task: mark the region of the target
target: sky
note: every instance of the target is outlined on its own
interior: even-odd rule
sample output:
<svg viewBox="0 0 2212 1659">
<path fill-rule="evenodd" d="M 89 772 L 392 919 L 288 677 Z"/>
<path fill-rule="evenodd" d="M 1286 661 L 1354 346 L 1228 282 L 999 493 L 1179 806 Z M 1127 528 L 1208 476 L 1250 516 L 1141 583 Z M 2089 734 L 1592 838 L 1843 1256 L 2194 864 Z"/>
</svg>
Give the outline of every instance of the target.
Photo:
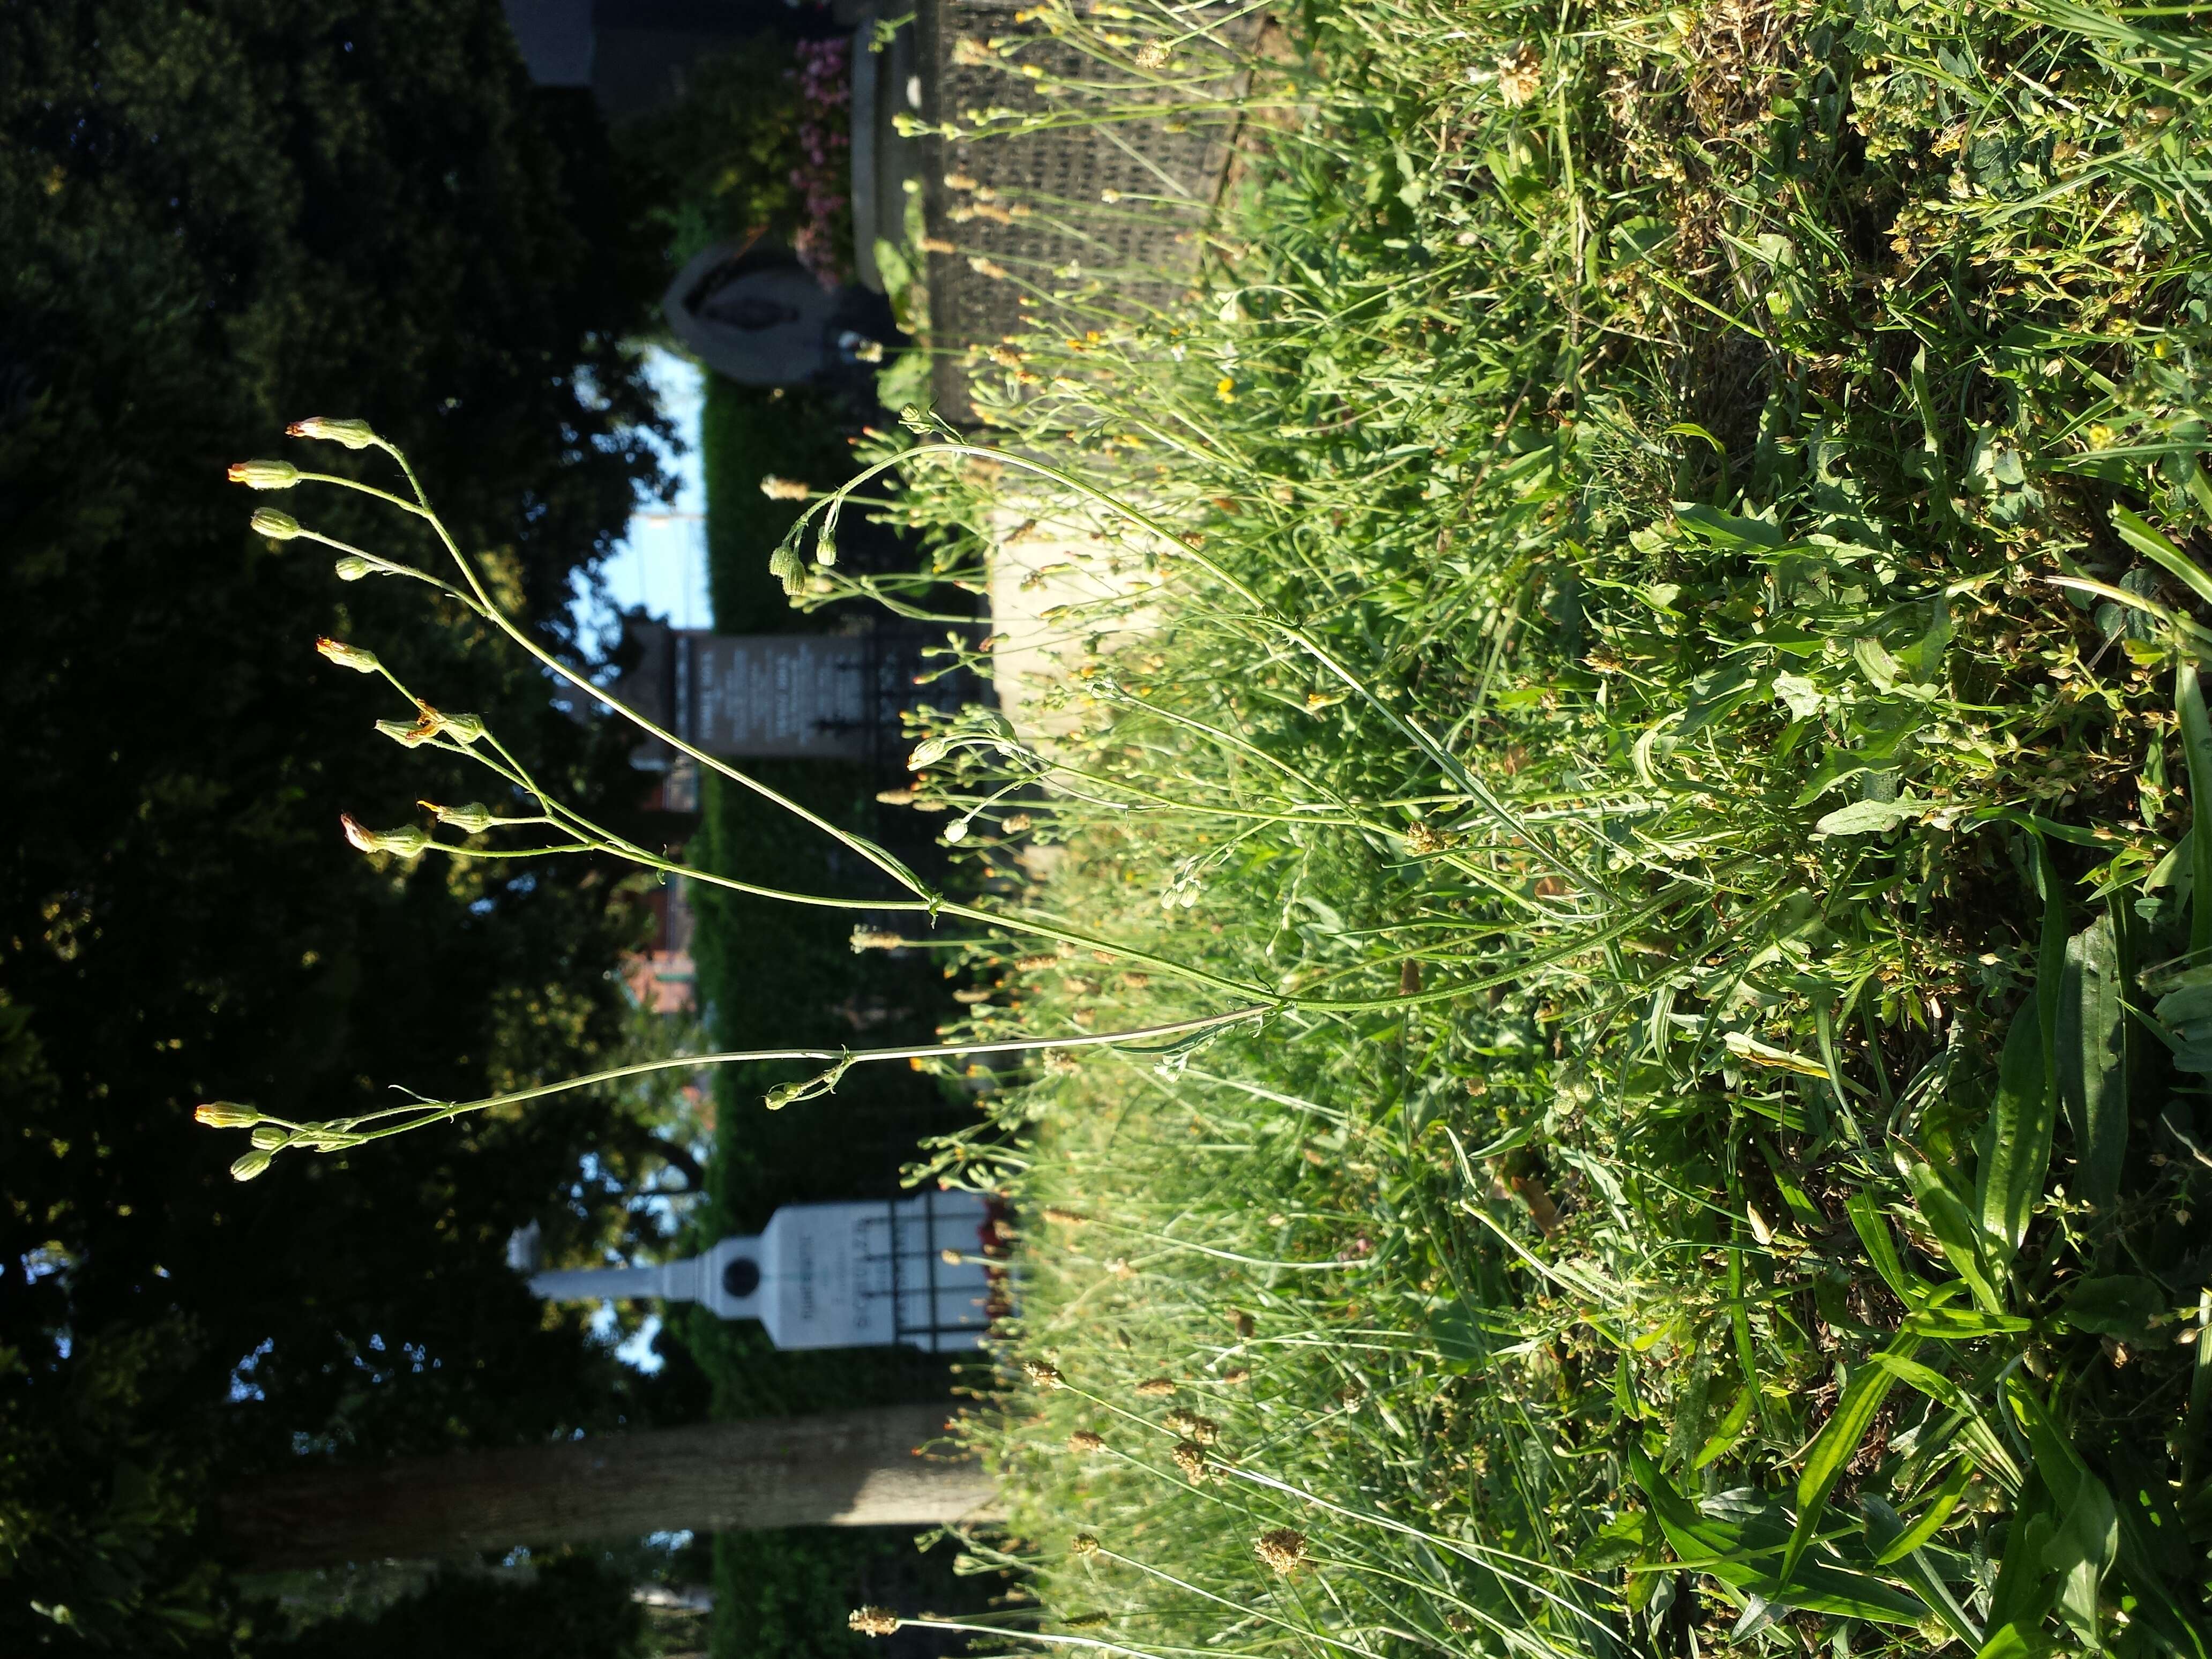
<svg viewBox="0 0 2212 1659">
<path fill-rule="evenodd" d="M 684 447 L 681 453 L 661 448 L 662 463 L 679 482 L 674 502 L 647 501 L 632 515 L 624 540 L 603 566 L 605 592 L 596 596 L 580 587 L 574 609 L 586 632 L 611 633 L 618 612 L 636 605 L 680 627 L 710 627 L 713 620 L 707 580 L 703 476 L 699 450 L 704 382 L 701 368 L 654 345 L 646 350 L 646 375 Z M 651 1347 L 662 1323 L 656 1314 L 617 1348 L 618 1358 L 644 1371 L 658 1371 L 663 1360 Z M 617 1324 L 614 1305 L 602 1303 L 594 1316 L 593 1329 L 604 1340 L 612 1338 Z"/>
<path fill-rule="evenodd" d="M 594 597 L 580 586 L 574 610 L 586 633 L 610 634 L 618 611 L 635 605 L 679 627 L 710 627 L 713 620 L 707 580 L 703 477 L 699 448 L 704 373 L 699 367 L 658 347 L 647 349 L 646 374 L 685 448 L 680 455 L 663 448 L 660 459 L 680 484 L 674 503 L 645 502 L 630 520 L 625 538 L 604 565 L 605 594 Z"/>
</svg>

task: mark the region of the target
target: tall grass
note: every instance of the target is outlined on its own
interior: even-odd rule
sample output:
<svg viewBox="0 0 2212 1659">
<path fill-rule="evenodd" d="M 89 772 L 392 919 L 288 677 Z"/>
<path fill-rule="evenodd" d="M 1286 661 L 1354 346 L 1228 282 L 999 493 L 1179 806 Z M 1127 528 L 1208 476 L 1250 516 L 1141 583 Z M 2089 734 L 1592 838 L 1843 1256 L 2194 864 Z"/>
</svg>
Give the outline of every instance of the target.
<svg viewBox="0 0 2212 1659">
<path fill-rule="evenodd" d="M 2212 857 L 2186 834 L 2212 750 L 2197 677 L 2206 635 L 2211 36 L 2193 9 L 1860 4 L 1436 8 L 1366 1 L 1306 8 L 1295 45 L 1254 64 L 1257 125 L 1193 304 L 1154 316 L 1045 270 L 1018 270 L 1040 327 L 977 358 L 997 461 L 915 429 L 884 452 L 944 572 L 974 574 L 989 512 L 1065 495 L 1032 462 L 1125 504 L 1126 558 L 1164 574 L 1163 631 L 1082 668 L 1064 690 L 1077 730 L 1039 755 L 980 710 L 945 718 L 921 758 L 988 880 L 1029 841 L 1069 855 L 1036 902 L 1111 938 L 1304 1004 L 1160 1056 L 1073 1050 L 1001 1092 L 994 1126 L 943 1145 L 936 1170 L 1014 1188 L 1025 1217 L 1020 1382 L 975 1432 L 1005 1468 L 1040 1604 L 1006 1619 L 1035 1640 L 1114 1651 L 1499 1652 L 2205 1650 L 2212 1304 L 2202 1038 Z M 1215 1007 L 1202 985 L 1008 939 L 969 951 L 974 1039 L 1083 1034 Z M 1106 21 L 1044 7 L 1053 33 L 1171 74 L 1185 13 Z"/>
</svg>

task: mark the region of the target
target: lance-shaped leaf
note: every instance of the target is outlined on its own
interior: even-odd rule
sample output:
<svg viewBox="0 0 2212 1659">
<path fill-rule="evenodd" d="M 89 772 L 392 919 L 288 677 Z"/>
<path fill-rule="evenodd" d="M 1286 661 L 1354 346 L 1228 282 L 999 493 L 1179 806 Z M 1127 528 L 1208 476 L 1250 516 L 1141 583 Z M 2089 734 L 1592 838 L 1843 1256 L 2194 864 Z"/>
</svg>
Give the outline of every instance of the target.
<svg viewBox="0 0 2212 1659">
<path fill-rule="evenodd" d="M 1863 1365 L 1848 1382 L 1832 1416 L 1813 1443 L 1797 1486 L 1797 1518 L 1784 1552 L 1779 1577 L 1789 1582 L 1818 1531 L 1828 1496 L 1869 1431 L 1885 1397 L 1897 1379 L 1895 1372 L 1878 1362 Z M 1885 1352 L 1885 1355 L 1909 1360 L 1918 1349 L 1921 1338 L 1902 1334 Z"/>
<path fill-rule="evenodd" d="M 2073 1182 L 2076 1195 L 2103 1208 L 2116 1200 L 2126 1151 L 2130 1079 L 2122 944 L 2110 912 L 2069 940 L 2058 1014 L 2057 1041 L 2057 1077 L 2062 1103 L 2075 1139 L 2077 1170 Z"/>
</svg>

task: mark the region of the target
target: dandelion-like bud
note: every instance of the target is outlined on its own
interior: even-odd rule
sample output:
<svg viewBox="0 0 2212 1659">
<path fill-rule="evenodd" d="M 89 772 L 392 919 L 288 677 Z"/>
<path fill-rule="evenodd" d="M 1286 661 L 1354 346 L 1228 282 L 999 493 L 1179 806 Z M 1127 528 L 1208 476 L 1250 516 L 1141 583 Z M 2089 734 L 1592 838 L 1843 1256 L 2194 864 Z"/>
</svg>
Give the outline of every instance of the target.
<svg viewBox="0 0 2212 1659">
<path fill-rule="evenodd" d="M 911 753 L 908 763 L 910 770 L 919 771 L 941 762 L 950 751 L 950 740 L 940 737 L 925 738 Z"/>
<path fill-rule="evenodd" d="M 805 590 L 807 574 L 806 565 L 796 551 L 788 546 L 780 546 L 770 555 L 769 569 L 782 583 L 787 598 L 795 597 Z"/>
<path fill-rule="evenodd" d="M 1079 1558 L 1085 1558 L 1097 1553 L 1103 1547 L 1096 1535 L 1087 1532 L 1076 1534 L 1070 1540 L 1070 1553 Z"/>
<path fill-rule="evenodd" d="M 1211 1473 L 1207 1455 L 1204 1448 L 1193 1440 L 1179 1440 L 1172 1450 L 1173 1460 L 1188 1480 L 1194 1485 L 1204 1483 Z"/>
<path fill-rule="evenodd" d="M 255 511 L 251 519 L 249 526 L 253 532 L 272 540 L 289 540 L 303 533 L 299 521 L 291 515 L 276 509 L 261 508 Z"/>
<path fill-rule="evenodd" d="M 1160 69 L 1167 64 L 1170 56 L 1169 48 L 1158 41 L 1149 41 L 1139 46 L 1134 56 L 1134 63 L 1139 69 L 1148 71 Z"/>
<path fill-rule="evenodd" d="M 431 812 L 438 822 L 451 825 L 468 834 L 482 834 L 501 821 L 483 804 L 475 802 L 456 808 L 422 799 L 417 805 Z"/>
<path fill-rule="evenodd" d="M 253 1107 L 236 1103 L 219 1101 L 202 1103 L 195 1109 L 195 1121 L 204 1126 L 220 1128 L 251 1127 L 260 1121 L 261 1114 Z"/>
<path fill-rule="evenodd" d="M 252 1130 L 251 1143 L 254 1148 L 272 1152 L 284 1145 L 289 1138 L 288 1132 L 274 1126 L 262 1126 Z"/>
<path fill-rule="evenodd" d="M 334 571 L 339 580 L 349 582 L 358 580 L 371 574 L 376 568 L 370 561 L 358 556 L 346 555 L 335 562 Z"/>
<path fill-rule="evenodd" d="M 950 823 L 944 832 L 943 838 L 947 843 L 957 844 L 965 839 L 971 827 L 972 818 L 964 817 Z"/>
<path fill-rule="evenodd" d="M 389 719 L 378 720 L 375 724 L 378 731 L 404 747 L 412 748 L 420 745 L 436 735 L 436 725 L 419 720 L 413 722 Z"/>
<path fill-rule="evenodd" d="M 363 854 L 388 853 L 406 860 L 417 857 L 434 843 L 429 833 L 417 826 L 408 825 L 385 831 L 369 830 L 349 815 L 341 815 L 341 823 L 347 842 Z"/>
<path fill-rule="evenodd" d="M 1134 1385 L 1133 1391 L 1138 1396 L 1145 1398 L 1157 1398 L 1172 1395 L 1176 1390 L 1176 1385 L 1171 1378 L 1165 1376 L 1159 1376 L 1142 1381 Z"/>
<path fill-rule="evenodd" d="M 257 1149 L 245 1154 L 234 1162 L 229 1171 L 234 1179 L 241 1182 L 252 1180 L 266 1170 L 272 1160 L 273 1154 L 270 1151 Z"/>
<path fill-rule="evenodd" d="M 230 464 L 227 474 L 228 481 L 258 490 L 272 490 L 289 489 L 297 483 L 301 476 L 299 470 L 290 463 L 279 460 L 252 460 Z"/>
<path fill-rule="evenodd" d="M 313 416 L 292 423 L 287 428 L 288 436 L 336 441 L 349 450 L 358 450 L 379 442 L 377 435 L 367 422 L 360 419 Z"/>
<path fill-rule="evenodd" d="M 1285 1527 L 1264 1533 L 1255 1542 L 1255 1552 L 1262 1563 L 1279 1574 L 1287 1576 L 1306 1563 L 1307 1540 L 1303 1533 Z"/>
<path fill-rule="evenodd" d="M 854 1611 L 848 1617 L 848 1626 L 853 1632 L 871 1637 L 888 1637 L 900 1629 L 900 1620 L 891 1610 L 879 1606 L 866 1606 Z"/>
<path fill-rule="evenodd" d="M 1048 1391 L 1066 1386 L 1064 1376 L 1055 1365 L 1042 1360 L 1026 1360 L 1022 1363 L 1022 1369 L 1030 1382 L 1042 1389 Z"/>
<path fill-rule="evenodd" d="M 810 486 L 802 481 L 789 479 L 772 474 L 762 477 L 760 487 L 763 495 L 772 501 L 802 502 L 809 500 L 811 494 Z"/>
<path fill-rule="evenodd" d="M 479 716 L 469 713 L 438 714 L 425 708 L 425 718 L 435 717 L 441 732 L 465 744 L 471 744 L 485 736 L 486 727 Z"/>
<path fill-rule="evenodd" d="M 1085 1455 L 1103 1450 L 1106 1443 L 1102 1436 L 1090 1430 L 1078 1430 L 1070 1434 L 1067 1443 L 1070 1451 Z"/>
<path fill-rule="evenodd" d="M 318 636 L 315 647 L 320 655 L 335 664 L 358 672 L 368 673 L 377 672 L 380 667 L 380 660 L 374 651 L 325 636 Z"/>
<path fill-rule="evenodd" d="M 1209 1446 L 1218 1443 L 1221 1427 L 1216 1420 L 1187 1411 L 1179 1409 L 1168 1413 L 1163 1419 L 1164 1425 L 1184 1439 L 1202 1446 Z"/>
</svg>

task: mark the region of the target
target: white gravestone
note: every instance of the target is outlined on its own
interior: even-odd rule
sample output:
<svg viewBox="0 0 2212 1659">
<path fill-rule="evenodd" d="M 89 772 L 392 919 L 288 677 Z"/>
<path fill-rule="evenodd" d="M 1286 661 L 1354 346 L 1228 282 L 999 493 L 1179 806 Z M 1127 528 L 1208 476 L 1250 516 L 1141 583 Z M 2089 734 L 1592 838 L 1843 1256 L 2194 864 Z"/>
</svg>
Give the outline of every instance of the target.
<svg viewBox="0 0 2212 1659">
<path fill-rule="evenodd" d="M 724 1238 L 699 1257 L 644 1267 L 541 1272 L 528 1280 L 532 1293 L 554 1302 L 649 1297 L 699 1303 L 724 1319 L 759 1318 L 776 1347 L 787 1350 L 908 1345 L 931 1352 L 974 1351 L 989 1328 L 992 1288 L 984 1251 L 993 1224 L 986 1199 L 974 1193 L 926 1190 L 903 1200 L 787 1206 L 775 1212 L 762 1236 Z"/>
</svg>

